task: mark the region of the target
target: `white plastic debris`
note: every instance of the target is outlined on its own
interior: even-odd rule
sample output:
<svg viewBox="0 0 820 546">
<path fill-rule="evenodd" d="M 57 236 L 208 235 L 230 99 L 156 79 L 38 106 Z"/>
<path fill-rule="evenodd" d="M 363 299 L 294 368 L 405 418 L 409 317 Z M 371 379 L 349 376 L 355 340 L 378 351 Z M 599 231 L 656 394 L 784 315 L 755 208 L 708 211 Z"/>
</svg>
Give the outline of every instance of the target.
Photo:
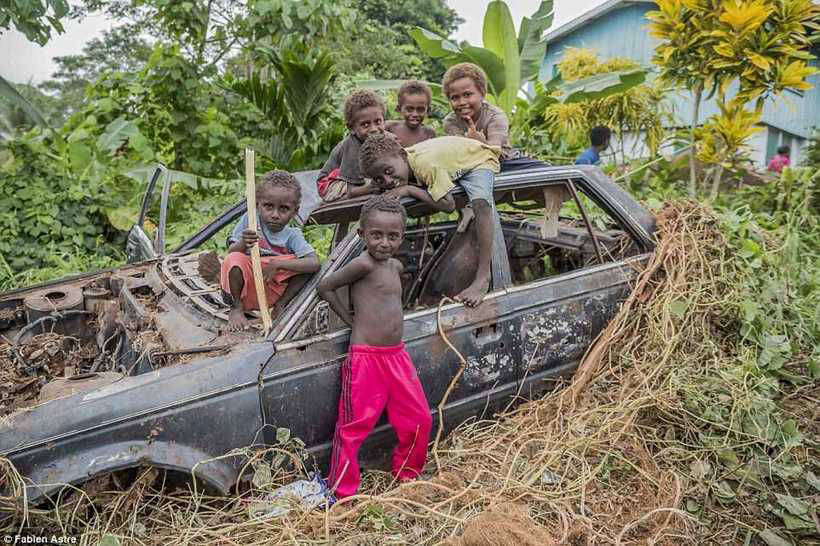
<svg viewBox="0 0 820 546">
<path fill-rule="evenodd" d="M 561 477 L 555 473 L 549 470 L 545 470 L 540 477 L 540 483 L 543 485 L 554 485 L 560 483 Z"/>
<path fill-rule="evenodd" d="M 322 477 L 317 473 L 310 473 L 311 480 L 299 480 L 280 487 L 268 494 L 262 499 L 252 503 L 249 508 L 249 514 L 252 519 L 262 519 L 280 517 L 295 508 L 312 509 L 332 505 L 336 500 Z"/>
</svg>

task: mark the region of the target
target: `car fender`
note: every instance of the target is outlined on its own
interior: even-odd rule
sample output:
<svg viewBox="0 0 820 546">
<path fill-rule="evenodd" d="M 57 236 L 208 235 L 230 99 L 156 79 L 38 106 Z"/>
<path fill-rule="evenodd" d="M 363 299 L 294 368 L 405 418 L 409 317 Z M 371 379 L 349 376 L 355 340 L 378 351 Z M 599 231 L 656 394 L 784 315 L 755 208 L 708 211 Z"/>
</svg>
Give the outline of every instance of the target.
<svg viewBox="0 0 820 546">
<path fill-rule="evenodd" d="M 216 490 L 222 494 L 228 494 L 237 479 L 241 455 L 233 455 L 214 458 L 196 449 L 173 441 L 149 440 L 140 442 L 129 441 L 117 444 L 100 445 L 84 451 L 73 453 L 66 457 L 55 459 L 53 463 L 42 467 L 28 469 L 27 479 L 29 503 L 41 497 L 57 492 L 67 484 L 78 485 L 101 475 L 119 470 L 144 466 L 150 466 L 183 472 L 200 480 L 208 487 Z"/>
</svg>

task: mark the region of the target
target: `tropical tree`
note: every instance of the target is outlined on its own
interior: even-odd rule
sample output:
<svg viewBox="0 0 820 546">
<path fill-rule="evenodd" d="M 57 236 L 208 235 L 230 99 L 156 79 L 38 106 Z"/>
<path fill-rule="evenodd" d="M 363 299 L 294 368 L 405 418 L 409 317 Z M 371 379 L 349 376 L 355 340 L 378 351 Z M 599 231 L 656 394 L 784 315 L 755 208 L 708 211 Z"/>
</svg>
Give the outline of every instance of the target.
<svg viewBox="0 0 820 546">
<path fill-rule="evenodd" d="M 329 103 L 329 87 L 336 70 L 330 55 L 324 52 L 312 55 L 303 47 L 292 47 L 281 51 L 269 50 L 267 54 L 274 71 L 267 79 L 259 71 L 255 71 L 249 78 L 238 80 L 229 77 L 226 82 L 230 89 L 253 104 L 271 123 L 272 129 L 268 153 L 275 163 L 291 170 L 298 170 L 310 166 L 317 156 L 321 155 L 322 137 L 333 117 Z"/>
<path fill-rule="evenodd" d="M 69 15 L 69 3 L 65 0 L 0 0 L 0 34 L 4 30 L 10 29 L 12 25 L 20 32 L 26 35 L 27 39 L 43 45 L 49 40 L 53 30 L 60 34 L 64 31 L 61 20 Z"/>
<path fill-rule="evenodd" d="M 735 81 L 740 86 L 732 100 L 742 104 L 753 100 L 758 115 L 762 110 L 765 99 L 786 89 L 807 89 L 805 78 L 815 71 L 808 66 L 811 31 L 818 29 L 818 7 L 808 0 L 657 0 L 658 10 L 649 12 L 650 33 L 660 41 L 652 61 L 660 67 L 661 80 L 692 91 L 694 105 L 690 133 L 693 146 L 690 153 L 690 196 L 696 193 L 695 152 L 694 147 L 700 104 L 705 92 L 708 97 L 719 93 L 722 103 L 726 103 L 726 92 Z M 727 106 L 725 112 L 734 112 L 737 108 Z"/>
<path fill-rule="evenodd" d="M 745 109 L 742 104 L 736 101 L 729 101 L 729 103 L 718 102 L 720 113 L 711 117 L 702 127 L 695 130 L 698 137 L 696 151 L 698 159 L 707 164 L 715 165 L 709 199 L 714 200 L 717 196 L 723 171 L 728 168 L 737 167 L 740 161 L 746 157 L 750 151 L 747 143 L 750 137 L 763 130 L 756 125 L 760 118 L 759 114 Z"/>
<path fill-rule="evenodd" d="M 86 88 L 96 82 L 103 74 L 114 72 L 137 73 L 146 66 L 153 49 L 145 38 L 130 25 L 122 25 L 103 32 L 101 36 L 88 41 L 79 54 L 55 57 L 53 60 L 57 68 L 50 78 L 39 85 L 40 89 L 47 92 L 56 99 L 59 122 L 63 122 L 71 114 L 81 109 L 84 105 Z"/>
</svg>

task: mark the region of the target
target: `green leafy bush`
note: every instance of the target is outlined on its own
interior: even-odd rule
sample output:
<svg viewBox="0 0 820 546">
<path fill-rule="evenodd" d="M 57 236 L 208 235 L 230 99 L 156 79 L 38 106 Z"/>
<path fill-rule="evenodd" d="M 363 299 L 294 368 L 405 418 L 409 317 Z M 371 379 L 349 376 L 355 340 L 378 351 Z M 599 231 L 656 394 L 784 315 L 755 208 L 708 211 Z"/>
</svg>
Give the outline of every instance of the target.
<svg viewBox="0 0 820 546">
<path fill-rule="evenodd" d="M 106 244 L 114 238 L 108 227 L 105 212 L 111 201 L 110 188 L 99 182 L 78 177 L 72 168 L 69 154 L 57 155 L 51 145 L 54 139 L 32 132 L 18 139 L 5 142 L 0 152 L 0 230 L 3 234 L 0 244 L 0 250 L 5 266 L 0 274 L 0 283 L 5 284 L 9 276 L 54 264 L 53 255 L 67 253 L 73 255 L 113 255 L 113 248 Z"/>
</svg>

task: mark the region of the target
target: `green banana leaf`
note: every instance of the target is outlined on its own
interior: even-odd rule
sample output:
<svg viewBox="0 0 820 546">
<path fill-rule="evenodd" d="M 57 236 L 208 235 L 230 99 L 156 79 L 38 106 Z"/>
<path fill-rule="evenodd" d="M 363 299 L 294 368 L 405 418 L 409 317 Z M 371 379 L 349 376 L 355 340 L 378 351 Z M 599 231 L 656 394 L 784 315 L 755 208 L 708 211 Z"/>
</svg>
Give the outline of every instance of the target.
<svg viewBox="0 0 820 546">
<path fill-rule="evenodd" d="M 453 41 L 421 27 L 412 28 L 409 33 L 422 51 L 434 58 L 439 59 L 448 67 L 461 62 L 471 62 L 481 67 L 488 76 L 488 95 L 492 95 L 499 106 L 510 115 L 518 98 L 518 94 L 522 84 L 534 78 L 546 53 L 546 42 L 543 36 L 545 30 L 553 23 L 553 0 L 542 1 L 536 13 L 522 20 L 521 29 L 517 37 L 508 5 L 502 0 L 494 0 L 489 3 L 483 22 L 483 37 L 484 47 L 473 46 L 466 42 L 458 44 Z"/>
<path fill-rule="evenodd" d="M 436 59 L 442 59 L 442 58 L 459 54 L 461 50 L 457 44 L 430 31 L 421 27 L 416 27 L 408 31 L 410 35 L 424 52 Z"/>
<path fill-rule="evenodd" d="M 426 29 L 416 27 L 408 32 L 415 40 L 420 49 L 432 57 L 439 59 L 448 67 L 458 63 L 469 62 L 476 64 L 484 70 L 488 78 L 488 92 L 498 96 L 505 88 L 505 68 L 503 60 L 494 52 L 482 47 L 473 46 L 464 41 L 459 45 Z"/>
<path fill-rule="evenodd" d="M 559 87 L 560 91 L 559 100 L 564 103 L 571 103 L 590 100 L 596 100 L 626 91 L 645 82 L 648 69 L 642 68 L 619 71 L 595 75 L 565 84 Z"/>
<path fill-rule="evenodd" d="M 8 100 L 11 104 L 20 108 L 32 122 L 44 128 L 50 127 L 39 111 L 24 98 L 16 89 L 13 85 L 0 75 L 0 96 Z"/>
<path fill-rule="evenodd" d="M 507 4 L 501 0 L 493 0 L 488 6 L 483 23 L 483 38 L 484 48 L 493 53 L 502 60 L 504 68 L 504 88 L 496 88 L 497 99 L 501 108 L 510 114 L 514 107 L 517 94 L 521 85 L 520 74 L 520 63 L 518 43 L 511 14 Z"/>
<path fill-rule="evenodd" d="M 529 17 L 523 17 L 518 36 L 518 42 L 520 62 L 520 82 L 526 82 L 535 78 L 547 51 L 547 45 L 544 33 L 553 23 L 553 0 L 542 1 L 536 13 Z"/>
</svg>

